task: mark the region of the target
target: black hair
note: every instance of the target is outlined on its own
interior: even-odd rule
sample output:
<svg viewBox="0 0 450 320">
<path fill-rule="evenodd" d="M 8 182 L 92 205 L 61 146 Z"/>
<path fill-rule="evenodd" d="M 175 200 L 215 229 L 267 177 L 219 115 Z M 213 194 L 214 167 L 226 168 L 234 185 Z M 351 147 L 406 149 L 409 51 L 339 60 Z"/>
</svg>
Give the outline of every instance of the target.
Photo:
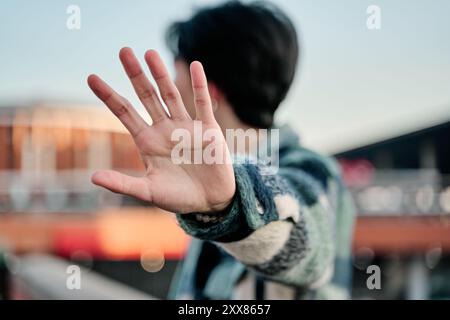
<svg viewBox="0 0 450 320">
<path fill-rule="evenodd" d="M 208 80 L 214 83 L 224 94 L 240 120 L 249 125 L 261 128 L 268 128 L 272 126 L 274 114 L 279 105 L 285 97 L 294 78 L 299 49 L 296 31 L 291 21 L 282 11 L 273 5 L 266 2 L 255 2 L 248 4 L 243 4 L 237 1 L 230 1 L 215 7 L 201 9 L 188 20 L 174 23 L 167 29 L 166 40 L 169 48 L 175 57 L 183 60 L 188 63 L 197 60 L 203 63 Z"/>
</svg>

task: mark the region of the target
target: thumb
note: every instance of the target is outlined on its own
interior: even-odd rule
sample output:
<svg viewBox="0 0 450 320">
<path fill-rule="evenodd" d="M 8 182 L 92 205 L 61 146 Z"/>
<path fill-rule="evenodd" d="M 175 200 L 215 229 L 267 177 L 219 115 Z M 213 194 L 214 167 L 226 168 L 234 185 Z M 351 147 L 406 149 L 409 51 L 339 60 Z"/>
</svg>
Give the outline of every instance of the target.
<svg viewBox="0 0 450 320">
<path fill-rule="evenodd" d="M 135 177 L 123 174 L 119 172 L 111 170 L 104 170 L 93 173 L 91 180 L 94 184 L 105 188 L 113 192 L 117 193 L 131 196 L 142 200 L 151 202 L 151 193 L 149 187 L 148 181 L 141 177 Z"/>
</svg>

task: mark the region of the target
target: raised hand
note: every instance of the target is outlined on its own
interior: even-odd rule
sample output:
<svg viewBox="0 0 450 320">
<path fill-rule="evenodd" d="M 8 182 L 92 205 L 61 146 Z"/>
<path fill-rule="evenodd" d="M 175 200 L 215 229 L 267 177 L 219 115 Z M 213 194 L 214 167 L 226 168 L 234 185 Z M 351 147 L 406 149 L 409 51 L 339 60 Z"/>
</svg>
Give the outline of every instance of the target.
<svg viewBox="0 0 450 320">
<path fill-rule="evenodd" d="M 146 51 L 145 60 L 158 87 L 160 94 L 170 113 L 170 116 L 164 110 L 156 90 L 145 75 L 138 61 L 130 48 L 123 48 L 120 52 L 120 59 L 138 97 L 149 113 L 153 121 L 152 125 L 148 125 L 137 112 L 127 99 L 121 96 L 96 75 L 89 75 L 88 84 L 92 90 L 122 122 L 132 136 L 146 168 L 145 176 L 134 177 L 110 170 L 98 171 L 92 177 L 92 182 L 114 192 L 129 195 L 151 203 L 163 209 L 180 213 L 220 211 L 227 207 L 235 194 L 235 181 L 228 148 L 223 134 L 216 136 L 215 147 L 223 152 L 223 161 L 212 164 L 203 163 L 197 164 L 175 164 L 172 157 L 172 151 L 178 141 L 172 141 L 171 136 L 175 129 L 186 129 L 194 138 L 194 122 L 188 114 L 177 89 L 157 52 L 152 50 Z M 190 66 L 190 70 L 196 110 L 196 120 L 201 121 L 203 132 L 209 129 L 221 131 L 214 117 L 205 74 L 202 65 L 198 62 L 193 62 Z M 205 149 L 208 143 L 201 143 L 201 150 Z M 192 153 L 197 152 L 192 144 Z"/>
</svg>

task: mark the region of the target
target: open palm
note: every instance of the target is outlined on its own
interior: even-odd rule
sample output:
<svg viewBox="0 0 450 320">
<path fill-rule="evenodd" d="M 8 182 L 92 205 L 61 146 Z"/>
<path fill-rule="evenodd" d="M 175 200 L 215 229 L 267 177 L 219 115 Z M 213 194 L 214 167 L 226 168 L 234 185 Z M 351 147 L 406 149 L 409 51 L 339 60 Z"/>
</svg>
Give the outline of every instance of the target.
<svg viewBox="0 0 450 320">
<path fill-rule="evenodd" d="M 229 160 L 229 150 L 222 134 L 216 136 L 214 143 L 216 150 L 222 150 L 223 160 L 217 163 L 177 164 L 173 161 L 172 151 L 177 142 L 170 139 L 175 129 L 185 129 L 194 137 L 194 121 L 188 114 L 177 89 L 157 52 L 152 50 L 146 52 L 145 58 L 164 102 L 169 109 L 170 115 L 165 112 L 156 90 L 145 75 L 131 49 L 123 48 L 120 52 L 120 59 L 129 78 L 140 100 L 153 120 L 152 126 L 147 124 L 128 101 L 117 93 L 96 75 L 89 75 L 88 84 L 97 97 L 102 100 L 127 128 L 134 140 L 146 168 L 145 176 L 134 177 L 110 170 L 98 171 L 92 177 L 93 183 L 115 192 L 132 196 L 149 202 L 163 209 L 180 213 L 220 211 L 227 207 L 235 194 L 235 184 L 233 168 Z M 190 67 L 192 85 L 196 109 L 196 121 L 201 121 L 203 132 L 209 129 L 219 132 L 220 128 L 214 117 L 205 74 L 202 65 L 198 62 L 193 62 Z M 206 148 L 206 143 L 201 143 L 201 149 Z"/>
</svg>

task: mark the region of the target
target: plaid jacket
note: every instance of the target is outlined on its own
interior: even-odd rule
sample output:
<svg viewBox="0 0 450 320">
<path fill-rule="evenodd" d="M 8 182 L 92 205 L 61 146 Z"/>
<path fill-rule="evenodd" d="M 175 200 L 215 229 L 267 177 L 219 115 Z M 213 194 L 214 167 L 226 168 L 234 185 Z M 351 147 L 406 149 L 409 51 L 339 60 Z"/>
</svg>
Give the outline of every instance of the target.
<svg viewBox="0 0 450 320">
<path fill-rule="evenodd" d="M 276 174 L 269 175 L 263 174 L 264 166 L 257 163 L 234 164 L 237 191 L 229 210 L 221 216 L 193 214 L 176 215 L 180 226 L 190 235 L 194 237 L 184 262 L 180 265 L 172 285 L 170 298 L 177 299 L 319 299 L 346 299 L 350 296 L 351 268 L 350 258 L 352 233 L 354 220 L 354 208 L 348 192 L 342 183 L 338 166 L 333 159 L 324 157 L 299 145 L 298 136 L 287 126 L 280 128 L 279 168 Z"/>
</svg>

